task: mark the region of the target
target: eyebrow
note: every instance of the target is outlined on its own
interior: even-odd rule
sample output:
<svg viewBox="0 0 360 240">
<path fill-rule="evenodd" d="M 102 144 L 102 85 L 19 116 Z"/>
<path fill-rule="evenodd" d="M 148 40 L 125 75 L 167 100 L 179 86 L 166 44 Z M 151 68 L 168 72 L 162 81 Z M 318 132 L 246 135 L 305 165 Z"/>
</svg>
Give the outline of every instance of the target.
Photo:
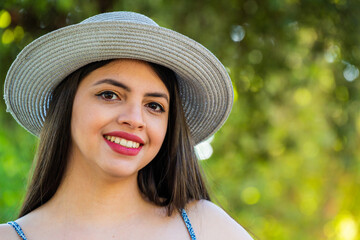
<svg viewBox="0 0 360 240">
<path fill-rule="evenodd" d="M 123 89 L 128 92 L 131 92 L 131 89 L 127 86 L 124 84 L 119 82 L 112 79 L 104 79 L 99 81 L 92 85 L 108 84 L 113 85 L 117 87 L 119 87 Z M 169 99 L 167 95 L 163 93 L 153 92 L 149 93 L 146 93 L 145 96 L 148 97 L 160 97 L 166 99 L 167 102 L 169 102 Z"/>
<path fill-rule="evenodd" d="M 97 85 L 103 84 L 105 83 L 116 86 L 117 87 L 123 88 L 125 90 L 129 92 L 131 92 L 131 89 L 127 86 L 119 82 L 112 79 L 104 79 L 102 80 L 101 80 L 95 83 L 94 86 Z"/>
<path fill-rule="evenodd" d="M 157 92 L 153 93 L 146 93 L 145 96 L 148 97 L 158 97 L 165 98 L 168 103 L 169 101 L 168 96 L 166 94 L 160 93 L 156 93 Z"/>
</svg>

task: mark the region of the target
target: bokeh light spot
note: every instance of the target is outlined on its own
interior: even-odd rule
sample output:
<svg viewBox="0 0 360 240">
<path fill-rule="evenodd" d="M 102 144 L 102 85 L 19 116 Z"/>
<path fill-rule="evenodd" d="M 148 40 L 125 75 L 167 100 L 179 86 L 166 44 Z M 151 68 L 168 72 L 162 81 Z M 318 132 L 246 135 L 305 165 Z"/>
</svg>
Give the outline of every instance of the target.
<svg viewBox="0 0 360 240">
<path fill-rule="evenodd" d="M 347 65 L 343 72 L 343 75 L 346 80 L 350 82 L 355 80 L 359 75 L 359 70 L 356 66 L 349 64 L 347 64 Z"/>
<path fill-rule="evenodd" d="M 294 94 L 294 99 L 297 104 L 301 106 L 305 106 L 309 104 L 310 103 L 312 99 L 312 95 L 308 89 L 304 88 L 300 88 L 296 90 Z"/>
<path fill-rule="evenodd" d="M 5 28 L 9 26 L 11 22 L 11 16 L 9 12 L 5 10 L 1 10 L 0 13 L 0 28 Z"/>
<path fill-rule="evenodd" d="M 12 30 L 8 29 L 7 29 L 3 32 L 2 37 L 2 43 L 5 44 L 9 44 L 13 42 L 14 40 L 14 34 Z"/>
<path fill-rule="evenodd" d="M 24 29 L 20 26 L 16 26 L 14 30 L 14 39 L 20 41 L 24 36 Z"/>
<path fill-rule="evenodd" d="M 300 28 L 298 32 L 299 38 L 300 43 L 306 46 L 310 46 L 314 43 L 317 38 L 318 37 L 316 32 L 314 28 Z"/>
<path fill-rule="evenodd" d="M 330 63 L 334 62 L 338 57 L 340 54 L 340 48 L 336 45 L 331 45 L 327 51 L 325 52 L 324 56 L 326 61 Z"/>
<path fill-rule="evenodd" d="M 232 27 L 231 32 L 231 39 L 235 42 L 239 42 L 243 40 L 245 36 L 245 31 L 243 27 L 239 25 L 236 25 Z"/>
<path fill-rule="evenodd" d="M 260 194 L 259 190 L 255 187 L 246 187 L 241 193 L 241 197 L 244 202 L 249 205 L 253 205 L 257 203 L 260 199 L 261 194 Z"/>
<path fill-rule="evenodd" d="M 349 214 L 346 215 L 342 216 L 341 216 L 338 223 L 336 227 L 337 237 L 337 239 L 342 240 L 355 240 L 358 234 L 358 226 L 356 222 L 353 217 Z"/>
</svg>

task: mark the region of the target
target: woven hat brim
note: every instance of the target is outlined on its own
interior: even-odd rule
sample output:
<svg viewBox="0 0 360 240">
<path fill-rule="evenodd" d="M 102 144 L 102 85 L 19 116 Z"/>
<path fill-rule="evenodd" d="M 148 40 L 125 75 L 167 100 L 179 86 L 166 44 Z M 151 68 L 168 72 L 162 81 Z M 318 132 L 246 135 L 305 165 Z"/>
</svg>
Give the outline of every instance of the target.
<svg viewBox="0 0 360 240">
<path fill-rule="evenodd" d="M 18 123 L 34 135 L 38 136 L 42 128 L 52 91 L 68 75 L 83 66 L 92 62 L 109 59 L 124 58 L 137 59 L 160 64 L 173 70 L 177 75 L 185 116 L 195 143 L 199 143 L 214 134 L 226 120 L 230 112 L 233 101 L 233 93 L 231 81 L 225 69 L 218 59 L 208 50 L 203 46 L 195 41 L 177 32 L 161 27 L 129 22 L 109 22 L 84 23 L 73 25 L 51 32 L 37 39 L 23 49 L 11 66 L 6 77 L 4 89 L 4 97 L 8 107 L 7 111 L 11 113 Z"/>
</svg>

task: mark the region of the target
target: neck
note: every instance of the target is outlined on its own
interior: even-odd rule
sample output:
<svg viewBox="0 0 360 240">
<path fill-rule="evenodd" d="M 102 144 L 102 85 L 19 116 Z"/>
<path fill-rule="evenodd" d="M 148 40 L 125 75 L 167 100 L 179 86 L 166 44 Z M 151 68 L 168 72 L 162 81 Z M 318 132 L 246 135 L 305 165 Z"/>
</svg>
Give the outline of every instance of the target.
<svg viewBox="0 0 360 240">
<path fill-rule="evenodd" d="M 134 218 L 153 208 L 151 203 L 147 202 L 142 196 L 137 185 L 137 175 L 119 179 L 119 178 L 104 175 L 99 173 L 95 174 L 90 170 L 80 161 L 70 161 L 69 165 L 63 180 L 59 188 L 54 196 L 44 207 L 48 208 L 50 214 L 55 215 L 57 219 L 69 222 L 89 224 L 105 225 L 116 222 L 128 222 L 130 218 Z"/>
</svg>

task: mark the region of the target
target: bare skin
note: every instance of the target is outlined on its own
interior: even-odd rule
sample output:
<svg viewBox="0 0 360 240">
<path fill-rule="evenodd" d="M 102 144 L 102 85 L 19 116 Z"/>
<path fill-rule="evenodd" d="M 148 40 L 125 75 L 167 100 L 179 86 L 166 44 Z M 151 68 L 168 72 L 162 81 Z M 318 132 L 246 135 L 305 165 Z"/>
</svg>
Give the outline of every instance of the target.
<svg viewBox="0 0 360 240">
<path fill-rule="evenodd" d="M 47 216 L 35 212 L 28 215 L 17 221 L 22 227 L 29 240 L 34 239 L 49 239 L 49 235 L 53 240 L 62 239 L 88 239 L 92 240 L 99 239 L 160 239 L 191 239 L 182 220 L 178 213 L 174 213 L 171 217 L 167 217 L 164 210 L 156 207 L 152 206 L 148 213 L 141 212 L 136 217 L 134 213 L 128 220 L 121 223 L 112 222 L 112 224 L 107 226 L 99 221 L 94 221 L 82 222 L 73 226 L 68 222 L 56 220 L 56 217 Z M 240 240 L 238 239 L 248 240 L 252 239 L 248 233 L 221 209 L 212 203 L 204 200 L 193 202 L 188 206 L 187 211 L 198 240 L 212 240 L 227 239 Z M 0 227 L 0 239 L 14 240 L 20 239 L 12 228 L 8 225 L 2 224 Z M 76 222 L 74 219 L 70 222 Z"/>
<path fill-rule="evenodd" d="M 130 240 L 151 239 L 191 239 L 181 217 L 177 210 L 168 218 L 165 208 L 159 207 L 145 200 L 139 191 L 137 184 L 137 177 L 138 171 L 150 162 L 160 147 L 165 134 L 168 107 L 166 97 L 169 98 L 166 88 L 148 65 L 140 61 L 124 60 L 119 60 L 96 70 L 83 80 L 80 85 L 74 101 L 72 128 L 73 144 L 68 167 L 62 183 L 54 196 L 45 204 L 16 221 L 22 228 L 28 240 L 78 240 L 86 239 L 90 240 L 107 239 Z M 186 209 L 198 239 L 251 239 L 244 229 L 233 220 L 221 209 L 209 201 L 204 200 L 191 202 Z M 107 146 L 103 135 L 117 130 L 133 134 L 141 138 L 144 144 L 139 154 L 135 156 L 123 156 Z M 3 223 L 0 227 L 0 240 L 13 240 L 20 239 L 12 227 Z M 133 90 L 128 92 L 120 88 L 108 85 L 95 84 L 103 78 L 119 81 Z M 105 99 L 96 95 L 102 89 L 119 92 L 119 96 L 114 96 L 107 94 Z M 149 97 L 149 91 L 163 94 L 166 98 Z M 157 106 L 154 102 L 160 104 L 165 109 L 164 113 L 160 113 Z M 151 84 L 145 83 L 150 80 Z"/>
</svg>

